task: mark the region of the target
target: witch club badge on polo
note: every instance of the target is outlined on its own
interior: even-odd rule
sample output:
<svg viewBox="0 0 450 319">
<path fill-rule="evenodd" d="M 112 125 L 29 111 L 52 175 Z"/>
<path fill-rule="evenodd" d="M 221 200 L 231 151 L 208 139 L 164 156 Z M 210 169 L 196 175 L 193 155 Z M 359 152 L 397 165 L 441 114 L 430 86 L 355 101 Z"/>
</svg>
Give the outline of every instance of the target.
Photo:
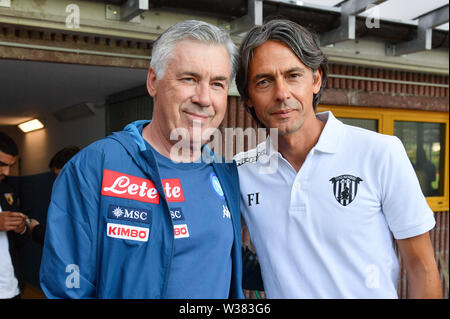
<svg viewBox="0 0 450 319">
<path fill-rule="evenodd" d="M 341 205 L 346 206 L 350 204 L 356 197 L 358 189 L 358 184 L 363 181 L 361 178 L 350 175 L 342 175 L 340 176 L 331 178 L 329 181 L 333 183 L 333 192 L 336 199 Z"/>
</svg>

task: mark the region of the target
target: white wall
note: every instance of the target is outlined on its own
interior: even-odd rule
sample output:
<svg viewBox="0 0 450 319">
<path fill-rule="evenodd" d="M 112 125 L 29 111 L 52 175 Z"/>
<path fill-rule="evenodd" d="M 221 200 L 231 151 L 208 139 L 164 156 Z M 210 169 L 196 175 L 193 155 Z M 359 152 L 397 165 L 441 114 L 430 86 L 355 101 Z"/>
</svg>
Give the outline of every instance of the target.
<svg viewBox="0 0 450 319">
<path fill-rule="evenodd" d="M 82 148 L 105 136 L 105 110 L 102 108 L 94 110 L 96 116 L 92 116 L 67 122 L 59 122 L 51 115 L 47 116 L 43 121 L 45 125 L 44 129 L 39 130 L 32 132 L 23 134 L 21 141 L 18 141 L 20 152 L 22 176 L 38 174 L 49 171 L 48 165 L 54 154 L 63 148 L 69 145 L 75 145 Z"/>
</svg>

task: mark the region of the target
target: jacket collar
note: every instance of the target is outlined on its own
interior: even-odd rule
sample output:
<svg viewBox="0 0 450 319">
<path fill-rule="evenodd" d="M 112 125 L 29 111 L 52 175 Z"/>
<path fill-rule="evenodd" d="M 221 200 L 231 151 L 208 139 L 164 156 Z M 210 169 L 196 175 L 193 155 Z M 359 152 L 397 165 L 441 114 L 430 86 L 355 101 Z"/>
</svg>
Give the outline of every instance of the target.
<svg viewBox="0 0 450 319">
<path fill-rule="evenodd" d="M 140 151 L 145 151 L 146 147 L 144 139 L 142 136 L 142 133 L 143 127 L 151 122 L 150 120 L 139 120 L 134 122 L 133 122 L 124 127 L 124 131 L 129 132 L 132 136 L 134 140 L 139 147 Z"/>
<path fill-rule="evenodd" d="M 135 163 L 147 177 L 153 181 L 159 193 L 164 194 L 159 170 L 155 156 L 152 150 L 147 150 L 142 135 L 142 130 L 145 124 L 147 124 L 151 121 L 146 121 L 138 121 L 128 124 L 123 131 L 115 132 L 107 137 L 116 141 L 122 145 Z M 165 199 L 164 195 L 161 196 Z"/>
</svg>

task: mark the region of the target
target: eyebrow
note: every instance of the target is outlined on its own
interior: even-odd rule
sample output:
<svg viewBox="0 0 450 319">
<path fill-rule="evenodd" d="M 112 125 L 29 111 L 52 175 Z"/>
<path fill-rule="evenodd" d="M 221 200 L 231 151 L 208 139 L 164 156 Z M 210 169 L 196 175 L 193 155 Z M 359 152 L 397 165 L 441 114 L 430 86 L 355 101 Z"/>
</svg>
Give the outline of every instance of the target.
<svg viewBox="0 0 450 319">
<path fill-rule="evenodd" d="M 185 71 L 187 72 L 183 72 L 179 74 L 178 73 L 178 77 L 189 76 L 195 77 L 199 77 L 201 76 L 197 73 L 195 72 Z"/>
<path fill-rule="evenodd" d="M 197 78 L 201 78 L 201 75 L 195 72 L 187 71 L 188 72 L 183 72 L 179 74 L 179 77 L 187 76 L 191 76 Z M 213 81 L 228 81 L 228 77 L 227 76 L 219 75 L 218 76 L 214 76 L 214 77 L 210 79 Z"/>
<path fill-rule="evenodd" d="M 214 77 L 210 80 L 217 81 L 228 81 L 228 77 L 224 76 L 216 76 Z"/>
<path fill-rule="evenodd" d="M 297 72 L 302 74 L 302 76 L 305 72 L 305 69 L 299 67 L 296 67 L 289 69 L 283 73 L 292 73 Z"/>
<path fill-rule="evenodd" d="M 305 70 L 299 67 L 294 67 L 287 70 L 283 71 L 283 74 L 287 74 L 297 72 L 302 74 L 302 76 L 305 72 Z M 262 73 L 260 74 L 256 74 L 253 78 L 253 79 L 251 80 L 256 81 L 260 79 L 270 77 L 274 75 L 271 73 Z"/>
<path fill-rule="evenodd" d="M 252 80 L 254 81 L 258 81 L 260 79 L 270 77 L 273 75 L 270 73 L 261 73 L 263 74 L 258 74 L 253 77 Z"/>
</svg>

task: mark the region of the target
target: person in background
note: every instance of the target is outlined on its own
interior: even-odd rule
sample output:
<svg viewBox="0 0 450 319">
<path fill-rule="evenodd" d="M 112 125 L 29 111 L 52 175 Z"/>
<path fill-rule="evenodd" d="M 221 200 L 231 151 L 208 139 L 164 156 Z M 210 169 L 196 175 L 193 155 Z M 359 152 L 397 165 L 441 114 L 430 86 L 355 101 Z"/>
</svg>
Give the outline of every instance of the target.
<svg viewBox="0 0 450 319">
<path fill-rule="evenodd" d="M 49 167 L 56 178 L 64 166 L 74 155 L 80 151 L 80 147 L 72 145 L 64 148 L 57 152 L 51 159 L 49 163 Z M 31 233 L 32 240 L 39 244 L 43 246 L 45 237 L 45 225 L 41 224 L 38 220 L 32 218 L 27 220 L 27 224 Z"/>
<path fill-rule="evenodd" d="M 418 145 L 417 150 L 416 161 L 415 165 L 413 165 L 417 175 L 422 190 L 425 196 L 438 196 L 437 190 L 433 188 L 432 183 L 436 180 L 437 174 L 436 168 L 432 162 L 428 159 L 425 151 L 423 147 Z"/>
<path fill-rule="evenodd" d="M 73 145 L 65 147 L 56 153 L 51 159 L 49 163 L 49 167 L 56 177 L 57 177 L 63 167 L 74 155 L 80 151 L 80 147 Z"/>
<path fill-rule="evenodd" d="M 27 216 L 19 212 L 18 199 L 12 187 L 6 183 L 7 177 L 9 176 L 11 168 L 16 162 L 18 157 L 18 148 L 16 144 L 7 134 L 0 132 L 0 299 L 19 298 L 25 286 L 22 270 L 20 263 L 19 252 L 21 248 L 29 240 L 29 233 L 26 226 L 26 220 Z"/>
</svg>

